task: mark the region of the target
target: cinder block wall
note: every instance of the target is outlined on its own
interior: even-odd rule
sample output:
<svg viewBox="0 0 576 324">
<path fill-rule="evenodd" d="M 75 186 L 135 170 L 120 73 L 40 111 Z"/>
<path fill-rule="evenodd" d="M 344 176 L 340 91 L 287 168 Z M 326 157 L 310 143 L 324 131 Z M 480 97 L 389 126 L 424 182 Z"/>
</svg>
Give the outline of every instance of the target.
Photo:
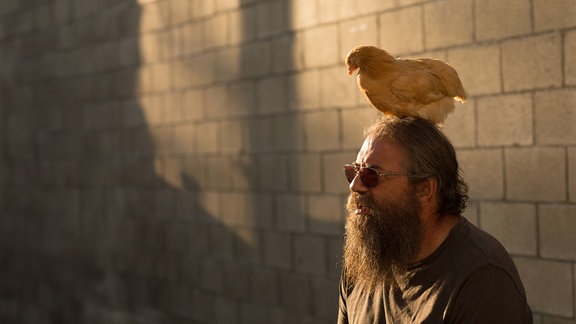
<svg viewBox="0 0 576 324">
<path fill-rule="evenodd" d="M 353 160 L 362 138 L 362 131 L 378 114 L 366 104 L 343 65 L 344 55 L 356 44 L 377 44 L 396 56 L 441 58 L 455 66 L 472 98 L 450 116 L 444 128 L 456 146 L 473 201 L 465 216 L 500 239 L 513 255 L 521 273 L 537 323 L 575 323 L 576 216 L 576 3 L 571 0 L 430 0 L 342 1 L 306 0 L 0 0 L 0 203 L 0 322 L 9 323 L 334 323 L 337 307 L 337 289 L 347 185 L 340 166 Z"/>
</svg>

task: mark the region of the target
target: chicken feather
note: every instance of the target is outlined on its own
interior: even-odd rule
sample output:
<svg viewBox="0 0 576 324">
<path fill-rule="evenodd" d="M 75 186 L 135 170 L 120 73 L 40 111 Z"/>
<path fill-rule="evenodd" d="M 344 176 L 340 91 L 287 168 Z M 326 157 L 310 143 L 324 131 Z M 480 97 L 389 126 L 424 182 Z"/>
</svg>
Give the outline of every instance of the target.
<svg viewBox="0 0 576 324">
<path fill-rule="evenodd" d="M 468 95 L 464 89 L 456 70 L 441 60 L 429 59 L 396 59 L 385 51 L 374 46 L 359 46 L 352 49 L 348 54 L 345 62 L 350 75 L 358 71 L 357 81 L 359 88 L 373 106 L 382 112 L 400 117 L 412 116 L 427 119 L 434 123 L 441 124 L 454 109 L 454 100 L 465 102 Z"/>
</svg>

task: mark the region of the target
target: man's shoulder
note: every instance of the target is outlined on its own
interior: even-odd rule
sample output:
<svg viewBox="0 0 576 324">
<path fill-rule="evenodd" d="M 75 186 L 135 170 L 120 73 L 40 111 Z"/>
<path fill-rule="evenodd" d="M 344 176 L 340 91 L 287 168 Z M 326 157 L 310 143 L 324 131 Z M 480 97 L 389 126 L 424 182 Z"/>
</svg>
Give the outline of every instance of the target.
<svg viewBox="0 0 576 324">
<path fill-rule="evenodd" d="M 459 225 L 454 234 L 454 241 L 451 247 L 460 257 L 470 261 L 469 265 L 473 267 L 483 267 L 487 265 L 492 265 L 507 271 L 516 271 L 514 264 L 509 254 L 500 241 L 490 234 L 464 219 Z"/>
</svg>

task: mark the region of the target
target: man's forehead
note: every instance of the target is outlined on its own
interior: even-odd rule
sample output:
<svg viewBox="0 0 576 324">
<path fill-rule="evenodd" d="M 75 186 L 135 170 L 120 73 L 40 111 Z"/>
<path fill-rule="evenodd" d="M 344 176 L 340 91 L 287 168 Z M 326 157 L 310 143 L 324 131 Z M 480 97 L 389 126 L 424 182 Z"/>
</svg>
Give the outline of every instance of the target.
<svg viewBox="0 0 576 324">
<path fill-rule="evenodd" d="M 358 153 L 356 163 L 372 165 L 376 165 L 384 168 L 392 163 L 395 164 L 401 164 L 404 160 L 404 150 L 398 145 L 379 138 L 367 137 L 363 143 L 361 148 Z"/>
</svg>

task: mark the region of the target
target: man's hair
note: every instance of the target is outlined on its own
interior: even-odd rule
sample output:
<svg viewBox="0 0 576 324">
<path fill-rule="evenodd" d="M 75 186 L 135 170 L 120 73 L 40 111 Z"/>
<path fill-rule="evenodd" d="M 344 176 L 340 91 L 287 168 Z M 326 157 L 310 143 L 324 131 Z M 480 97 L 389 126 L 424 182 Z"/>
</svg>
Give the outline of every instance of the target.
<svg viewBox="0 0 576 324">
<path fill-rule="evenodd" d="M 438 206 L 437 213 L 442 214 L 446 213 L 461 214 L 468 204 L 467 186 L 462 178 L 454 148 L 450 141 L 437 126 L 426 120 L 412 117 L 400 118 L 385 116 L 365 131 L 365 136 L 402 146 L 407 154 L 406 171 L 421 174 L 428 174 L 435 178 L 438 184 L 437 197 Z M 424 181 L 425 179 L 410 178 L 415 185 Z"/>
</svg>

